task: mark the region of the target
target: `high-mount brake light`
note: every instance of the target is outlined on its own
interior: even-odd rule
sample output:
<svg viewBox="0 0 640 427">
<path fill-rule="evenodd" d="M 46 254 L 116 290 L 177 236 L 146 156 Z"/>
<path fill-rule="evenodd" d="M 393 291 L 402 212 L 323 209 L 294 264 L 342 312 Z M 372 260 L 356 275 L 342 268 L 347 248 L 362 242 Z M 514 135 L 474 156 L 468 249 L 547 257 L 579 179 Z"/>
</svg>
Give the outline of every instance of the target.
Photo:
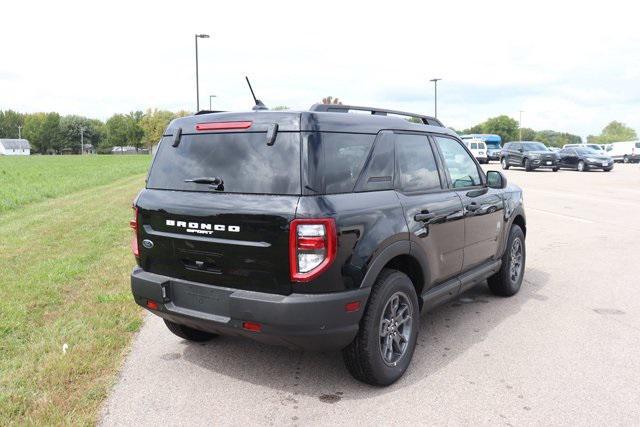
<svg viewBox="0 0 640 427">
<path fill-rule="evenodd" d="M 225 130 L 246 129 L 252 126 L 252 121 L 232 121 L 228 122 L 216 122 L 202 123 L 196 124 L 196 131 Z"/>
<path fill-rule="evenodd" d="M 335 259 L 337 250 L 337 234 L 334 218 L 321 218 L 319 219 L 296 219 L 291 222 L 289 241 L 290 275 L 291 280 L 297 282 L 309 282 L 328 269 Z"/>
<path fill-rule="evenodd" d="M 134 213 L 134 218 L 130 222 L 130 226 L 132 229 L 134 234 L 131 241 L 131 248 L 136 260 L 139 258 L 138 233 L 139 235 L 138 212 L 138 206 L 132 206 Z"/>
</svg>

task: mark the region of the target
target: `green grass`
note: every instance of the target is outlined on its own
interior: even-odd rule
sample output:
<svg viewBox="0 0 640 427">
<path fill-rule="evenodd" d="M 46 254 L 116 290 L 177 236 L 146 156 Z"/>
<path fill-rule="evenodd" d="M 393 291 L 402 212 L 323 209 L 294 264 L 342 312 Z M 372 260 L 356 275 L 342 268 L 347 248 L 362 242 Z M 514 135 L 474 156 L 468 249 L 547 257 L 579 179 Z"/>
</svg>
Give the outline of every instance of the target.
<svg viewBox="0 0 640 427">
<path fill-rule="evenodd" d="M 114 380 L 133 335 L 141 326 L 142 314 L 130 295 L 128 276 L 134 263 L 129 246 L 131 234 L 127 221 L 131 218 L 131 201 L 144 183 L 144 172 L 150 160 L 147 156 L 119 156 L 120 164 L 111 158 L 77 156 L 73 159 L 63 157 L 51 158 L 17 159 L 16 165 L 0 158 L 0 169 L 14 171 L 21 164 L 26 166 L 19 174 L 29 182 L 23 182 L 9 195 L 13 201 L 0 217 L 0 425 L 18 424 L 23 425 L 95 424 L 101 404 Z M 60 189 L 47 180 L 49 168 L 61 181 Z M 46 186 L 50 191 L 29 197 L 32 189 Z M 44 200 L 33 203 L 28 200 Z"/>
<path fill-rule="evenodd" d="M 27 204 L 72 193 L 87 188 L 92 188 L 111 183 L 117 179 L 129 176 L 143 174 L 147 169 L 150 163 L 150 155 L 93 155 L 86 156 L 0 156 L 0 214 L 19 208 Z"/>
</svg>

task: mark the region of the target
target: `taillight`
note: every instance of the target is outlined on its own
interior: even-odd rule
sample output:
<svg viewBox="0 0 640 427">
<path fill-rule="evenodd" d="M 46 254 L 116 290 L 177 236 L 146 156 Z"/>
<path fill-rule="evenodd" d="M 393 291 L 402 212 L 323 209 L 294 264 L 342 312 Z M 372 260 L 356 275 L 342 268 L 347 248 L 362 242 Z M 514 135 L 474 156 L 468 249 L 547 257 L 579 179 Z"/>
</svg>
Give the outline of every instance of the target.
<svg viewBox="0 0 640 427">
<path fill-rule="evenodd" d="M 196 130 L 199 131 L 226 130 L 246 129 L 252 126 L 252 121 L 232 121 L 230 122 L 218 122 L 200 123 L 196 124 Z"/>
<path fill-rule="evenodd" d="M 337 241 L 335 221 L 329 217 L 321 219 L 296 219 L 291 222 L 290 229 L 289 249 L 290 255 L 290 275 L 292 281 L 301 282 L 311 281 L 327 269 L 335 259 Z"/>
<path fill-rule="evenodd" d="M 138 207 L 133 205 L 134 213 L 134 218 L 130 222 L 130 226 L 134 233 L 131 243 L 131 248 L 134 255 L 136 259 L 139 257 L 138 236 L 139 229 L 138 224 Z"/>
</svg>

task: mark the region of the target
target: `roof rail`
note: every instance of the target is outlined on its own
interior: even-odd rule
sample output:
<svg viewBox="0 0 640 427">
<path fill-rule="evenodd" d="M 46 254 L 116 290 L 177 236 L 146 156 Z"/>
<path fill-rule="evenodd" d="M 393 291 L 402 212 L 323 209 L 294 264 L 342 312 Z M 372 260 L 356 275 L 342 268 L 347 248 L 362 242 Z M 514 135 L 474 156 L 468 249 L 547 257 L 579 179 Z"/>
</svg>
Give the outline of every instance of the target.
<svg viewBox="0 0 640 427">
<path fill-rule="evenodd" d="M 317 103 L 310 107 L 310 111 L 319 112 L 338 112 L 347 113 L 351 110 L 364 111 L 369 111 L 373 115 L 381 115 L 385 116 L 389 114 L 416 118 L 421 120 L 423 124 L 435 126 L 444 127 L 444 125 L 437 119 L 430 116 L 426 116 L 414 113 L 378 108 L 337 104 L 323 104 Z"/>
</svg>

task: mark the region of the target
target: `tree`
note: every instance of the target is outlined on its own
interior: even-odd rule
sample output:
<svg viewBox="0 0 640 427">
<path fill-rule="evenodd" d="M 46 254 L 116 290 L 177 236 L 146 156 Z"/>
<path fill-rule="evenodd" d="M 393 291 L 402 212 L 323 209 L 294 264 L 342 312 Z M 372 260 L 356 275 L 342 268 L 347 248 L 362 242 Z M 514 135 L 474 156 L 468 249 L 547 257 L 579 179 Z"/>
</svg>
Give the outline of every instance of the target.
<svg viewBox="0 0 640 427">
<path fill-rule="evenodd" d="M 57 113 L 34 113 L 25 116 L 23 136 L 29 140 L 34 151 L 41 153 L 54 152 L 61 152 L 62 148 L 62 140 L 60 136 L 60 115 Z"/>
<path fill-rule="evenodd" d="M 149 148 L 158 143 L 162 137 L 164 131 L 169 123 L 176 117 L 175 113 L 169 111 L 153 109 L 148 109 L 141 119 L 139 125 L 143 132 L 142 145 Z"/>
<path fill-rule="evenodd" d="M 566 144 L 578 144 L 582 143 L 582 138 L 579 136 L 564 132 L 559 132 L 551 130 L 536 131 L 535 140 L 543 143 L 548 146 L 556 147 L 560 148 Z"/>
<path fill-rule="evenodd" d="M 97 147 L 100 142 L 101 136 L 100 132 L 103 125 L 99 120 L 91 119 L 85 117 L 73 115 L 69 115 L 61 118 L 60 123 L 60 131 L 61 145 L 66 149 L 70 149 L 75 153 L 80 153 L 81 134 L 82 132 L 82 140 L 83 144 L 91 144 Z"/>
<path fill-rule="evenodd" d="M 342 105 L 342 103 L 338 98 L 334 98 L 331 96 L 329 96 L 322 99 L 322 104 L 327 104 Z"/>
<path fill-rule="evenodd" d="M 500 136 L 503 142 L 507 142 L 519 139 L 518 128 L 518 122 L 515 120 L 505 115 L 501 115 L 496 117 L 490 118 L 484 122 L 474 126 L 464 131 L 466 133 L 473 133 L 496 134 Z"/>
<path fill-rule="evenodd" d="M 530 128 L 521 128 L 523 129 L 518 129 L 517 133 L 518 135 L 518 139 L 520 139 L 524 141 L 529 141 L 536 140 L 536 131 Z"/>
<path fill-rule="evenodd" d="M 11 110 L 5 111 L 0 111 L 0 138 L 18 138 L 19 134 L 18 126 L 24 127 L 24 123 L 25 115 Z"/>
<path fill-rule="evenodd" d="M 637 139 L 636 131 L 622 123 L 617 121 L 612 121 L 603 129 L 600 135 L 590 135 L 586 138 L 588 143 L 604 144 L 608 143 L 632 140 Z"/>
<path fill-rule="evenodd" d="M 100 146 L 104 150 L 108 151 L 108 149 L 117 146 L 122 146 L 127 145 L 128 138 L 127 119 L 123 114 L 115 114 L 107 120 L 105 125 L 106 137 Z"/>
</svg>

